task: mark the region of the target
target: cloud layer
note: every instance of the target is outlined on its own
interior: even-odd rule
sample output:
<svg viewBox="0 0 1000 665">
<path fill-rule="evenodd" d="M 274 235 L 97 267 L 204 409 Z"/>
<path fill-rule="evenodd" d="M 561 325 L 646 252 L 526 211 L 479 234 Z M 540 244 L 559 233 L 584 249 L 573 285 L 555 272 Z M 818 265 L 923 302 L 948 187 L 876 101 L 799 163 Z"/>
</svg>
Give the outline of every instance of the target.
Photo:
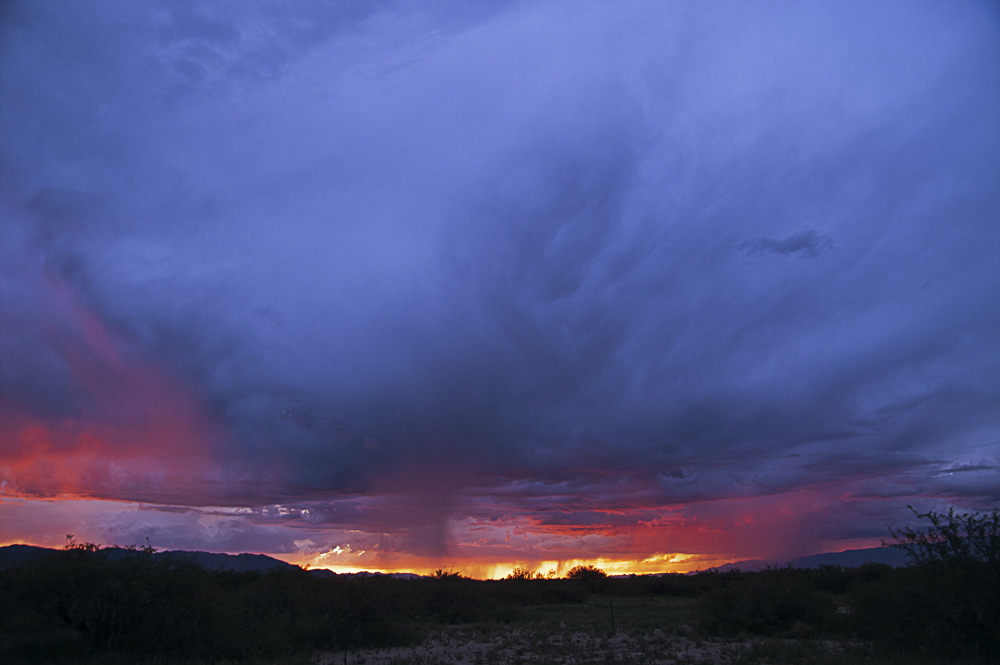
<svg viewBox="0 0 1000 665">
<path fill-rule="evenodd" d="M 984 506 L 1000 501 L 1000 262 L 1000 128 L 1000 16 L 992 4 L 927 2 L 754 7 L 692 3 L 436 3 L 418 10 L 392 2 L 281 7 L 268 3 L 4 4 L 0 45 L 0 296 L 0 475 L 6 496 L 31 500 L 65 496 L 127 501 L 193 511 L 243 509 L 244 540 L 203 540 L 223 548 L 318 551 L 349 531 L 402 552 L 435 558 L 467 548 L 475 524 L 513 523 L 537 536 L 610 538 L 571 549 L 622 553 L 776 551 L 649 525 L 677 514 L 728 523 L 738 502 L 799 515 L 817 528 L 780 527 L 800 540 L 790 551 L 867 537 L 909 501 Z M 135 523 L 149 530 L 173 513 L 144 509 Z M 265 507 L 279 506 L 281 529 L 269 523 Z M 537 562 L 563 546 L 538 545 Z"/>
</svg>

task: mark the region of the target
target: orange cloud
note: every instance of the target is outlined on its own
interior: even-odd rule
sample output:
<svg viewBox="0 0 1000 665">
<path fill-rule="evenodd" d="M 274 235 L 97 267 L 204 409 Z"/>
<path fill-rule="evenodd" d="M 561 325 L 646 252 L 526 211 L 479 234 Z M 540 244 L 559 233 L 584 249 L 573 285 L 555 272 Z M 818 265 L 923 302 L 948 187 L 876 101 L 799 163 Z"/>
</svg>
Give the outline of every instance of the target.
<svg viewBox="0 0 1000 665">
<path fill-rule="evenodd" d="M 122 340 L 107 329 L 98 318 L 75 303 L 67 289 L 52 282 L 53 314 L 46 326 L 46 342 L 57 353 L 72 377 L 73 414 L 56 416 L 34 414 L 26 405 L 8 402 L 0 405 L 0 492 L 6 496 L 54 497 L 59 496 L 142 500 L 180 498 L 184 489 L 211 470 L 211 446 L 222 434 L 220 427 L 211 422 L 181 381 L 134 354 Z"/>
</svg>

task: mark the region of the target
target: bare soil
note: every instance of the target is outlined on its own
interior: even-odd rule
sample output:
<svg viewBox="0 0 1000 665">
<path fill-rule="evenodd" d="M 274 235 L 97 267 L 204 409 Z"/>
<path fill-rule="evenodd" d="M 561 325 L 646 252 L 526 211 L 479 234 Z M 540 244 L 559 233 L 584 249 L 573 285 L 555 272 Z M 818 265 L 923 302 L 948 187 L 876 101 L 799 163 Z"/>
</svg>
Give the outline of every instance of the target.
<svg viewBox="0 0 1000 665">
<path fill-rule="evenodd" d="M 749 665 L 753 663 L 851 663 L 864 656 L 865 647 L 861 644 L 818 640 L 748 640 L 702 639 L 693 636 L 667 634 L 658 629 L 646 635 L 622 631 L 603 636 L 585 632 L 537 630 L 525 627 L 454 626 L 431 635 L 420 644 L 413 646 L 318 654 L 314 661 L 318 665 L 428 665 L 432 664 L 465 665 L 502 665 L 522 663 L 581 665 L 591 663 L 612 663 L 652 665 Z"/>
</svg>

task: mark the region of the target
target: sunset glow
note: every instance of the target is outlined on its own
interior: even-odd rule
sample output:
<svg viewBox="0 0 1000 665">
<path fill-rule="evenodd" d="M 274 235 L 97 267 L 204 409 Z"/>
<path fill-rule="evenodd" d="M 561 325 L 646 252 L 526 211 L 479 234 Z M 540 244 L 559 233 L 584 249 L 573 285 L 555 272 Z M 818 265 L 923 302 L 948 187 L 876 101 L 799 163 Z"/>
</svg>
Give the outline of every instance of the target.
<svg viewBox="0 0 1000 665">
<path fill-rule="evenodd" d="M 428 573 L 444 568 L 479 578 L 504 577 L 516 566 L 560 577 L 575 565 L 594 565 L 611 574 L 689 572 L 747 559 L 778 563 L 815 553 L 873 547 L 920 510 L 987 509 L 1000 503 L 1000 17 L 993 3 L 915 1 L 876 4 L 520 3 L 306 5 L 270 9 L 251 3 L 8 3 L 0 11 L 0 542 L 60 547 L 69 533 L 82 542 L 268 555 L 314 569 Z"/>
</svg>

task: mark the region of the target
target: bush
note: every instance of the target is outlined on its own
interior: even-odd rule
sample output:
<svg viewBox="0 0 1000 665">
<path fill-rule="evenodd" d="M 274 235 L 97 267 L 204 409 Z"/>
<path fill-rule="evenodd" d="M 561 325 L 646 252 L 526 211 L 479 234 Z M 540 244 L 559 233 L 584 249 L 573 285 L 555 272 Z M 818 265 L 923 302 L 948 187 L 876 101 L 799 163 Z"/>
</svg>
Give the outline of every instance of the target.
<svg viewBox="0 0 1000 665">
<path fill-rule="evenodd" d="M 988 514 L 970 513 L 957 514 L 953 508 L 946 514 L 913 512 L 918 518 L 929 520 L 930 524 L 925 530 L 907 528 L 890 530 L 896 545 L 906 550 L 911 561 L 908 568 L 888 571 L 867 584 L 856 586 L 852 593 L 857 628 L 864 637 L 891 640 L 902 646 L 972 657 L 1000 657 L 1000 510 Z"/>
<path fill-rule="evenodd" d="M 813 580 L 814 572 L 784 568 L 770 568 L 754 573 L 744 573 L 740 571 L 713 574 L 716 578 L 716 587 L 699 597 L 698 612 L 701 629 L 714 634 L 732 634 L 748 633 L 759 635 L 802 637 L 810 635 L 830 621 L 835 614 L 836 610 L 832 597 L 817 590 Z"/>
<path fill-rule="evenodd" d="M 932 512 L 920 513 L 908 506 L 918 519 L 927 519 L 932 523 L 924 532 L 907 527 L 899 530 L 889 529 L 896 546 L 905 550 L 912 563 L 921 566 L 943 566 L 953 568 L 965 568 L 982 569 L 1000 580 L 1000 508 L 984 516 L 977 512 L 956 514 L 953 506 L 946 515 Z"/>
<path fill-rule="evenodd" d="M 592 565 L 576 566 L 569 571 L 566 576 L 567 579 L 582 581 L 597 580 L 607 578 L 607 574 L 602 570 Z"/>
<path fill-rule="evenodd" d="M 0 660 L 37 659 L 47 653 L 84 653 L 166 654 L 204 658 L 241 658 L 278 655 L 300 650 L 391 644 L 407 639 L 404 623 L 392 620 L 378 605 L 384 594 L 366 584 L 368 580 L 320 580 L 299 569 L 258 573 L 212 572 L 181 558 L 154 559 L 152 547 L 105 550 L 91 544 L 77 545 L 71 542 L 67 549 L 27 563 L 0 571 L 0 599 L 8 610 L 0 614 Z"/>
<path fill-rule="evenodd" d="M 519 580 L 521 581 L 530 580 L 543 577 L 542 576 L 529 569 L 519 567 L 515 567 L 506 577 L 507 580 Z"/>
</svg>

